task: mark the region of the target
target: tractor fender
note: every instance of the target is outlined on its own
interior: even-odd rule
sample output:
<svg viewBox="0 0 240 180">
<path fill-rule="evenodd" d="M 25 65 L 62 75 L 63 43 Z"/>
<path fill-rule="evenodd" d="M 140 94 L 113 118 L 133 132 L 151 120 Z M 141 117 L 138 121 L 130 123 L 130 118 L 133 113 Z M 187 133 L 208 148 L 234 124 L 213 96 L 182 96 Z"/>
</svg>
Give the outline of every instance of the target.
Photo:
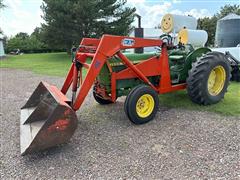
<svg viewBox="0 0 240 180">
<path fill-rule="evenodd" d="M 187 55 L 189 56 L 186 57 L 185 64 L 185 68 L 184 66 L 185 71 L 189 72 L 188 71 L 192 68 L 192 63 L 196 61 L 197 59 L 198 58 L 205 54 L 212 51 L 211 50 L 211 49 L 205 47 L 201 47 L 201 48 L 196 49 Z"/>
<path fill-rule="evenodd" d="M 205 47 L 201 47 L 201 48 L 196 49 L 189 53 L 185 59 L 184 66 L 181 72 L 180 77 L 180 81 L 184 82 L 187 79 L 189 70 L 192 68 L 192 63 L 196 61 L 197 59 L 198 58 L 209 52 L 211 52 L 211 50 L 210 49 Z"/>
</svg>

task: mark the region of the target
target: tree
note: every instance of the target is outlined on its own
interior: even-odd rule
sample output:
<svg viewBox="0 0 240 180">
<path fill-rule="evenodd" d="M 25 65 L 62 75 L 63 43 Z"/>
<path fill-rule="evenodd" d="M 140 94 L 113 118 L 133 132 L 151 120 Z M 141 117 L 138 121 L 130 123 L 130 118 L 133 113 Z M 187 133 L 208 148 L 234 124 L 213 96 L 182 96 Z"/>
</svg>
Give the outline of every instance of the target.
<svg viewBox="0 0 240 180">
<path fill-rule="evenodd" d="M 3 4 L 3 0 L 0 0 L 0 9 L 1 9 L 5 7 L 7 7 Z"/>
<path fill-rule="evenodd" d="M 130 8 L 124 6 L 126 2 L 121 0 L 55 0 L 45 0 L 41 7 L 44 13 L 43 17 L 46 23 L 42 25 L 44 38 L 48 45 L 60 48 L 70 49 L 73 43 L 77 43 L 84 37 L 99 37 L 103 34 L 125 35 L 129 32 L 131 28 L 131 24 L 134 19 L 135 8 Z"/>
<path fill-rule="evenodd" d="M 26 49 L 26 41 L 23 40 L 23 39 L 15 37 L 10 38 L 7 42 L 6 51 L 9 52 L 10 52 L 16 49 L 20 49 L 25 51 Z"/>
<path fill-rule="evenodd" d="M 203 19 L 198 19 L 198 29 L 203 29 L 207 31 L 208 33 L 208 40 L 207 45 L 212 45 L 214 44 L 215 36 L 216 27 L 217 21 L 218 20 L 216 16 L 214 14 L 214 16 L 210 18 L 209 17 L 201 18 Z"/>
<path fill-rule="evenodd" d="M 4 34 L 3 33 L 3 31 L 0 26 L 0 35 Z"/>
<path fill-rule="evenodd" d="M 21 51 L 25 52 L 30 48 L 28 47 L 29 35 L 26 33 L 21 32 L 19 33 L 13 37 L 8 40 L 7 43 L 7 48 L 6 46 L 7 52 L 8 52 L 12 51 L 16 49 L 20 49 Z"/>
<path fill-rule="evenodd" d="M 5 37 L 6 46 L 5 44 L 6 50 L 6 52 L 10 52 L 15 50 L 20 48 L 21 52 L 28 53 L 33 53 L 52 52 L 56 52 L 63 51 L 63 49 L 51 48 L 48 47 L 42 39 L 42 32 L 41 28 L 37 27 L 31 35 L 29 36 L 27 33 L 21 32 L 14 36 L 9 39 L 6 39 Z"/>
<path fill-rule="evenodd" d="M 223 8 L 222 6 L 220 12 L 216 14 L 217 18 L 220 19 L 231 13 L 234 13 L 240 15 L 240 6 L 238 5 L 225 5 Z"/>
<path fill-rule="evenodd" d="M 222 7 L 221 7 L 220 11 L 210 18 L 208 17 L 198 19 L 198 27 L 199 29 L 203 29 L 207 31 L 208 33 L 208 40 L 207 45 L 214 45 L 215 37 L 216 28 L 217 22 L 218 20 L 231 13 L 234 13 L 240 15 L 240 6 L 238 5 L 226 5 Z"/>
<path fill-rule="evenodd" d="M 3 4 L 3 0 L 0 0 L 0 10 L 4 8 L 5 7 L 7 7 Z M 4 33 L 3 32 L 1 28 L 0 29 L 0 35 Z"/>
<path fill-rule="evenodd" d="M 39 41 L 41 41 L 43 40 L 43 36 L 42 38 L 43 35 L 42 32 L 42 28 L 38 27 L 36 27 L 31 35 L 31 36 L 35 36 Z"/>
<path fill-rule="evenodd" d="M 21 32 L 15 35 L 17 36 L 14 37 L 25 40 L 29 38 L 29 35 L 27 33 Z"/>
<path fill-rule="evenodd" d="M 16 49 L 20 49 L 21 51 L 26 53 L 31 52 L 37 52 L 44 48 L 44 44 L 40 41 L 33 35 L 30 36 L 26 33 L 21 32 L 16 35 L 8 40 L 7 43 L 7 47 L 6 45 L 7 52 L 8 52 L 12 51 Z"/>
</svg>

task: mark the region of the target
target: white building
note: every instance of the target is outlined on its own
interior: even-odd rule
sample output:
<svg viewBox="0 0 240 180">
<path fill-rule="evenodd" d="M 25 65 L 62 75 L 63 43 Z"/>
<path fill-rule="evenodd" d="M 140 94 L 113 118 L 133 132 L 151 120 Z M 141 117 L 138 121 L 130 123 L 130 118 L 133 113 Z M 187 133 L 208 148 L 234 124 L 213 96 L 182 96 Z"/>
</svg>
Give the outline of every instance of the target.
<svg viewBox="0 0 240 180">
<path fill-rule="evenodd" d="M 4 38 L 0 37 L 0 59 L 4 57 L 5 55 L 3 44 L 3 39 Z"/>
</svg>

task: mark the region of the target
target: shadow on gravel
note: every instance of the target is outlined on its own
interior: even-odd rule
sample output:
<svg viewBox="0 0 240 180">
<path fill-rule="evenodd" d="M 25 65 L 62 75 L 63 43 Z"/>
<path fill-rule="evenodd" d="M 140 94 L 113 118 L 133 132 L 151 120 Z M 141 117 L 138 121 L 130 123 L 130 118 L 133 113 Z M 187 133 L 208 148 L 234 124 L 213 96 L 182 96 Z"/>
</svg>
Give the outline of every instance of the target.
<svg viewBox="0 0 240 180">
<path fill-rule="evenodd" d="M 72 141 L 68 143 L 63 144 L 53 147 L 49 148 L 46 150 L 45 150 L 38 152 L 33 152 L 33 153 L 22 156 L 20 156 L 22 161 L 26 164 L 26 165 L 31 164 L 35 161 L 36 164 L 39 160 L 49 159 L 50 158 L 55 158 L 53 157 L 57 156 L 62 153 L 70 152 L 74 152 L 74 148 L 75 147 L 71 146 Z"/>
</svg>

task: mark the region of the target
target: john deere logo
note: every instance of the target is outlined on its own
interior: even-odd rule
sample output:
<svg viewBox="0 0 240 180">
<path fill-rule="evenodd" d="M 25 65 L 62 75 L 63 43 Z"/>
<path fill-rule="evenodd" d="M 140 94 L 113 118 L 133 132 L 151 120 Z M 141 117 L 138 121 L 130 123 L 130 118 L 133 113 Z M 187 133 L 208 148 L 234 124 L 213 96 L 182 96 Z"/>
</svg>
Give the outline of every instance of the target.
<svg viewBox="0 0 240 180">
<path fill-rule="evenodd" d="M 122 40 L 122 45 L 125 46 L 133 46 L 135 44 L 135 40 L 128 38 L 126 38 Z"/>
</svg>

